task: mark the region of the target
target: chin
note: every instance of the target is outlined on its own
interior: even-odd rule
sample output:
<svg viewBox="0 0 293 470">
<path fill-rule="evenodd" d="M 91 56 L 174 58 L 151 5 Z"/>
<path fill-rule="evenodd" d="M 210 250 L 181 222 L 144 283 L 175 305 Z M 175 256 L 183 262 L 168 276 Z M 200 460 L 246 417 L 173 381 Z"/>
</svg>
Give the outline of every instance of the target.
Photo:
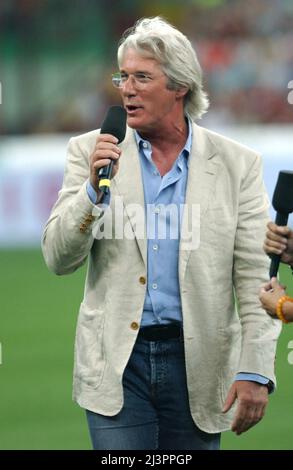
<svg viewBox="0 0 293 470">
<path fill-rule="evenodd" d="M 145 127 L 140 121 L 140 120 L 133 117 L 127 117 L 127 125 L 131 128 L 138 130 Z"/>
</svg>

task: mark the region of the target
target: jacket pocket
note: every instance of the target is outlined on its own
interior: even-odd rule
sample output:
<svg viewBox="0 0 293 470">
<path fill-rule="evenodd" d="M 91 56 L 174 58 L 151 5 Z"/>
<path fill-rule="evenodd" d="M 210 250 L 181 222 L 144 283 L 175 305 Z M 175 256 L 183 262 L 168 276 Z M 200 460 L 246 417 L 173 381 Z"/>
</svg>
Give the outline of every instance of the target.
<svg viewBox="0 0 293 470">
<path fill-rule="evenodd" d="M 102 381 L 105 364 L 105 360 L 103 344 L 104 318 L 105 318 L 104 309 L 91 309 L 83 302 L 80 307 L 75 342 L 75 355 L 74 376 L 90 387 L 97 388 Z"/>
</svg>

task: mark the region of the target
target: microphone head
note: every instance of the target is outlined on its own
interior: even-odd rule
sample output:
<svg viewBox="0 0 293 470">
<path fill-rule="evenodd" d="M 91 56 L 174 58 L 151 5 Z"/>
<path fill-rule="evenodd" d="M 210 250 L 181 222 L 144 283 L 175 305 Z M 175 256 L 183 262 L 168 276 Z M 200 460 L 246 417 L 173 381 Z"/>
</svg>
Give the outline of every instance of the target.
<svg viewBox="0 0 293 470">
<path fill-rule="evenodd" d="M 283 170 L 285 171 L 280 171 L 274 192 L 273 197 L 272 203 L 273 207 L 276 211 L 280 213 L 287 214 L 293 212 L 293 171 L 287 171 Z"/>
<path fill-rule="evenodd" d="M 111 106 L 108 110 L 101 127 L 101 134 L 110 134 L 114 136 L 118 139 L 118 144 L 124 140 L 126 132 L 126 122 L 127 114 L 124 108 L 120 106 Z"/>
</svg>

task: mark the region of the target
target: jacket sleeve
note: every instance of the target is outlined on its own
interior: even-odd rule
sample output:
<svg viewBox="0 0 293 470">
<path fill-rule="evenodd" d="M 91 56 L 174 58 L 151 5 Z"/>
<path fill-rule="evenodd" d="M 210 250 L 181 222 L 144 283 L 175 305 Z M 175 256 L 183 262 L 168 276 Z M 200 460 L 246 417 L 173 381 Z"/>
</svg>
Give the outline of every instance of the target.
<svg viewBox="0 0 293 470">
<path fill-rule="evenodd" d="M 44 257 L 48 268 L 58 275 L 67 274 L 73 272 L 85 262 L 94 241 L 92 233 L 91 226 L 95 218 L 92 213 L 98 214 L 97 206 L 92 203 L 87 192 L 87 183 L 89 176 L 89 150 L 82 150 L 78 137 L 70 139 L 68 146 L 66 163 L 62 188 L 58 195 L 58 199 L 52 210 L 51 214 L 44 230 L 42 241 L 42 248 Z"/>
<path fill-rule="evenodd" d="M 262 162 L 259 155 L 254 154 L 252 162 L 247 169 L 241 183 L 238 218 L 235 242 L 233 271 L 235 292 L 237 298 L 240 321 L 242 326 L 242 345 L 239 372 L 257 373 L 264 376 L 275 382 L 274 369 L 274 363 L 277 340 L 281 330 L 281 322 L 268 316 L 262 308 L 258 298 L 258 293 L 261 283 L 269 281 L 269 259 L 263 251 L 262 247 L 266 229 L 266 225 L 269 218 L 268 212 L 269 200 L 263 183 L 262 170 Z"/>
</svg>

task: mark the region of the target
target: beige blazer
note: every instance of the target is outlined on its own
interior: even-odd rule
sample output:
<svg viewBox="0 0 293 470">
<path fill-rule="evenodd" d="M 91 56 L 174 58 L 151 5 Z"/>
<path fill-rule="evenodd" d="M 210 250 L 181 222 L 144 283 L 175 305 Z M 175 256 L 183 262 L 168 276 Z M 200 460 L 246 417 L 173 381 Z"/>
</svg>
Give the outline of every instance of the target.
<svg viewBox="0 0 293 470">
<path fill-rule="evenodd" d="M 276 343 L 280 330 L 280 322 L 272 319 L 261 308 L 257 294 L 260 284 L 268 279 L 268 260 L 262 249 L 268 214 L 268 201 L 262 181 L 261 157 L 248 148 L 194 124 L 186 197 L 186 206 L 183 217 L 179 259 L 179 273 L 184 331 L 187 377 L 191 413 L 198 427 L 213 434 L 230 428 L 233 410 L 223 415 L 221 410 L 229 388 L 237 372 L 249 372 L 263 375 L 275 382 L 274 367 Z M 45 228 L 43 239 L 43 252 L 48 267 L 59 275 L 72 273 L 88 259 L 88 266 L 84 297 L 80 307 L 75 343 L 73 397 L 81 407 L 106 415 L 116 415 L 123 405 L 122 375 L 132 351 L 140 324 L 146 290 L 147 266 L 147 243 L 144 237 L 137 233 L 139 223 L 144 221 L 133 216 L 133 204 L 144 208 L 144 194 L 138 152 L 132 129 L 128 128 L 125 140 L 121 145 L 122 153 L 119 171 L 111 184 L 111 205 L 105 212 L 92 204 L 87 194 L 86 185 L 89 175 L 89 157 L 94 147 L 99 130 L 70 139 L 63 186 Z M 197 242 L 188 244 L 190 237 L 187 226 L 188 210 L 192 207 L 200 208 L 200 222 L 196 216 L 193 229 Z M 101 236 L 107 214 L 119 221 L 112 228 L 112 236 Z M 125 224 L 127 237 L 117 236 L 117 224 Z M 235 295 L 238 303 L 238 313 L 235 307 Z M 121 202 L 115 206 L 116 198 Z"/>
</svg>

